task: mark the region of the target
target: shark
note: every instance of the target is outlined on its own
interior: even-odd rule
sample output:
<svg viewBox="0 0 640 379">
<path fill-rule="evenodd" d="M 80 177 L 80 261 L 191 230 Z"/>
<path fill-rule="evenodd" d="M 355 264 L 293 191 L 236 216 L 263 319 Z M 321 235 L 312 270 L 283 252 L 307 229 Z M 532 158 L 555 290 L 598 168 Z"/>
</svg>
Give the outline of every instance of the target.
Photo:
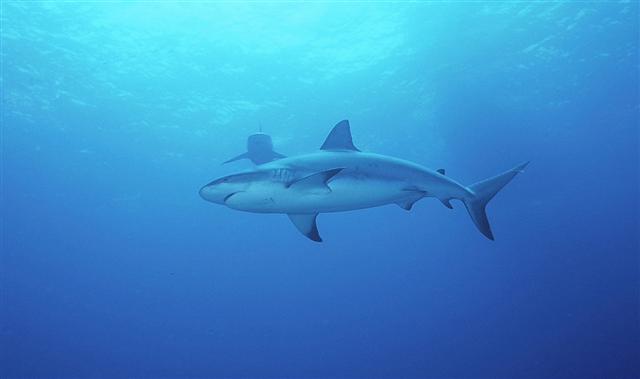
<svg viewBox="0 0 640 379">
<path fill-rule="evenodd" d="M 270 135 L 260 132 L 247 137 L 247 151 L 239 155 L 224 162 L 224 163 L 228 163 L 243 159 L 248 159 L 256 165 L 260 165 L 266 163 L 279 159 L 287 157 L 273 150 L 273 143 Z"/>
<path fill-rule="evenodd" d="M 354 145 L 348 120 L 343 120 L 334 126 L 318 152 L 277 159 L 257 166 L 250 170 L 239 172 L 216 179 L 202 187 L 198 193 L 203 199 L 235 210 L 256 213 L 273 213 L 286 214 L 298 231 L 312 241 L 323 242 L 317 227 L 317 216 L 321 213 L 350 211 L 394 204 L 408 211 L 422 198 L 435 198 L 448 208 L 453 208 L 451 201 L 455 200 L 463 203 L 477 229 L 488 239 L 495 240 L 486 212 L 487 203 L 508 183 L 528 165 L 528 161 L 498 175 L 466 186 L 447 176 L 444 169 L 433 170 L 413 162 L 394 157 L 361 151 Z"/>
</svg>

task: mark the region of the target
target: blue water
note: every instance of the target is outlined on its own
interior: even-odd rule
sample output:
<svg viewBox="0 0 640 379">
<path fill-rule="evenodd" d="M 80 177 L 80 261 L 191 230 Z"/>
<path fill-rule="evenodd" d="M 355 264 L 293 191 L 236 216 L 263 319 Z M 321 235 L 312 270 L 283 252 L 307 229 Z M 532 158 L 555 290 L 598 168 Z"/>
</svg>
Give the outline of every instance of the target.
<svg viewBox="0 0 640 379">
<path fill-rule="evenodd" d="M 392 377 L 611 378 L 640 377 L 639 155 L 638 2 L 318 2 L 314 3 L 148 2 L 2 2 L 2 245 L 0 267 L 0 377 Z M 219 176 L 252 167 L 248 161 L 219 164 L 243 151 L 247 136 L 263 128 L 279 151 L 290 156 L 317 150 L 335 122 L 349 118 L 355 143 L 362 150 L 400 157 L 437 169 L 467 185 L 529 160 L 529 167 L 492 200 L 487 209 L 497 241 L 491 242 L 478 233 L 460 202 L 452 212 L 435 199 L 421 200 L 410 213 L 394 205 L 360 211 L 319 215 L 318 224 L 324 243 L 313 243 L 297 232 L 286 216 L 243 213 L 203 201 L 198 188 Z"/>
</svg>

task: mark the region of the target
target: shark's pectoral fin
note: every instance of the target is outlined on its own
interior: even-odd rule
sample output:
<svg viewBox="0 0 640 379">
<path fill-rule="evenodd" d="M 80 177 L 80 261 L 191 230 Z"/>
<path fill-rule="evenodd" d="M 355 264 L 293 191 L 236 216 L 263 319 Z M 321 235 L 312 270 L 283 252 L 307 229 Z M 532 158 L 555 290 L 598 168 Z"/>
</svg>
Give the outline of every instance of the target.
<svg viewBox="0 0 640 379">
<path fill-rule="evenodd" d="M 328 191 L 331 191 L 327 184 L 332 178 L 343 170 L 343 168 L 338 168 L 319 172 L 300 179 L 295 180 L 287 184 L 286 188 L 291 188 L 301 190 L 315 190 L 320 189 Z"/>
<path fill-rule="evenodd" d="M 396 202 L 397 205 L 404 209 L 408 211 L 412 209 L 413 205 L 419 200 L 426 196 L 426 192 L 424 191 L 409 189 L 405 189 L 406 192 L 407 190 L 410 194 L 408 197 L 400 201 Z"/>
<path fill-rule="evenodd" d="M 249 158 L 248 153 L 245 152 L 235 157 L 224 162 L 222 163 L 224 164 L 232 162 L 243 159 L 245 159 Z"/>
<path fill-rule="evenodd" d="M 272 155 L 273 160 L 276 160 L 286 158 L 287 156 L 274 151 L 273 150 Z"/>
<path fill-rule="evenodd" d="M 299 231 L 308 238 L 314 241 L 318 242 L 322 242 L 321 238 L 318 231 L 316 221 L 317 213 L 313 214 L 288 214 L 289 218 Z"/>
</svg>

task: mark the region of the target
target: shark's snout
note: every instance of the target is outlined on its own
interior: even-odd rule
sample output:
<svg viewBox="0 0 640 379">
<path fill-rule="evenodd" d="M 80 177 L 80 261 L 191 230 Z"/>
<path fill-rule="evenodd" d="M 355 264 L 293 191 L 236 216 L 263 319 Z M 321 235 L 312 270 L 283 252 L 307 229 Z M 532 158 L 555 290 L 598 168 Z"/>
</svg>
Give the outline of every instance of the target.
<svg viewBox="0 0 640 379">
<path fill-rule="evenodd" d="M 215 203 L 224 203 L 224 198 L 229 194 L 225 191 L 219 186 L 210 183 L 204 186 L 199 190 L 199 194 L 204 200 Z"/>
<path fill-rule="evenodd" d="M 235 176 L 227 176 L 215 180 L 205 185 L 199 190 L 199 194 L 204 200 L 219 204 L 225 204 L 227 199 L 238 192 L 242 192 L 246 187 L 246 183 L 238 180 Z"/>
<path fill-rule="evenodd" d="M 206 193 L 207 189 L 206 191 L 207 186 L 204 186 L 200 188 L 199 193 L 200 197 L 201 197 L 206 200 Z"/>
<path fill-rule="evenodd" d="M 200 197 L 201 197 L 205 200 L 209 201 L 210 197 L 210 192 L 209 185 L 206 185 L 201 188 L 200 187 L 199 193 Z"/>
</svg>

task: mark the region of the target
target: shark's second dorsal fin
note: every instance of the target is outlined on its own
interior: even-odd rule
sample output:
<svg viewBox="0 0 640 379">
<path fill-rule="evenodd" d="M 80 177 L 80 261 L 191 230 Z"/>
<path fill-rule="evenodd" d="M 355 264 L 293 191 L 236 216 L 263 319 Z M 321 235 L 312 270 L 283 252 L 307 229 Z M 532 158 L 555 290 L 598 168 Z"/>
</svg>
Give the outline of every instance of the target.
<svg viewBox="0 0 640 379">
<path fill-rule="evenodd" d="M 336 124 L 327 137 L 321 147 L 322 150 L 342 150 L 361 151 L 355 147 L 353 143 L 351 134 L 350 127 L 348 120 L 343 120 Z"/>
</svg>

